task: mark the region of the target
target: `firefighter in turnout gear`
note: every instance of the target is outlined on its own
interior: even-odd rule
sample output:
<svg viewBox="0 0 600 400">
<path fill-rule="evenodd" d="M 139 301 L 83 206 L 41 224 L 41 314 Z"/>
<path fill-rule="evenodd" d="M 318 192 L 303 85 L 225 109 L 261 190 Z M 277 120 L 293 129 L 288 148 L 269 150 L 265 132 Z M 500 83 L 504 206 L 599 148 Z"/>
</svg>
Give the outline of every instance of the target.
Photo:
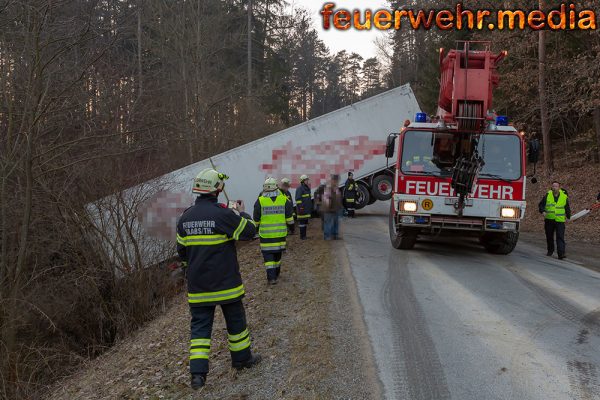
<svg viewBox="0 0 600 400">
<path fill-rule="evenodd" d="M 565 221 L 571 219 L 571 211 L 566 191 L 560 189 L 560 183 L 556 181 L 552 183 L 552 187 L 542 199 L 539 204 L 539 212 L 543 214 L 545 219 L 545 230 L 547 242 L 547 255 L 552 256 L 555 248 L 554 243 L 554 237 L 556 233 L 556 247 L 559 259 L 565 258 Z"/>
<path fill-rule="evenodd" d="M 354 218 L 355 214 L 355 205 L 357 194 L 357 185 L 353 178 L 353 173 L 348 171 L 348 177 L 345 183 L 344 188 L 344 204 L 347 216 L 353 218 Z"/>
<path fill-rule="evenodd" d="M 279 188 L 281 191 L 286 197 L 292 206 L 293 210 L 293 216 L 295 222 L 296 220 L 296 214 L 294 202 L 293 198 L 289 190 L 291 182 L 288 178 L 282 178 L 279 184 Z M 290 234 L 294 234 L 295 228 L 295 224 L 288 224 L 288 233 Z"/>
<path fill-rule="evenodd" d="M 177 225 L 177 250 L 183 265 L 187 265 L 187 274 L 188 299 L 191 315 L 190 365 L 192 389 L 197 389 L 204 386 L 209 368 L 209 356 L 211 345 L 211 337 L 215 307 L 220 304 L 227 325 L 228 341 L 233 367 L 237 369 L 250 368 L 261 360 L 261 356 L 252 354 L 244 307 L 242 301 L 245 291 L 238 264 L 235 244 L 235 240 L 252 240 L 256 232 L 254 222 L 248 214 L 229 208 L 217 202 L 219 193 L 223 190 L 224 182 L 227 176 L 209 168 L 201 171 L 194 180 L 192 192 L 198 196 L 194 205 L 186 210 L 180 218 Z"/>
<path fill-rule="evenodd" d="M 267 178 L 264 183 L 262 194 L 255 203 L 253 215 L 256 226 L 257 225 L 260 238 L 260 246 L 263 256 L 266 269 L 268 284 L 276 284 L 280 274 L 282 254 L 286 247 L 286 239 L 288 230 L 287 226 L 294 224 L 292 203 L 287 198 L 278 188 L 276 179 L 272 178 Z"/>
<path fill-rule="evenodd" d="M 295 196 L 297 212 L 298 213 L 297 217 L 300 234 L 300 239 L 306 239 L 306 233 L 309 220 L 311 216 L 312 210 L 311 190 L 309 184 L 309 177 L 303 174 L 300 178 L 300 186 L 296 189 Z"/>
</svg>

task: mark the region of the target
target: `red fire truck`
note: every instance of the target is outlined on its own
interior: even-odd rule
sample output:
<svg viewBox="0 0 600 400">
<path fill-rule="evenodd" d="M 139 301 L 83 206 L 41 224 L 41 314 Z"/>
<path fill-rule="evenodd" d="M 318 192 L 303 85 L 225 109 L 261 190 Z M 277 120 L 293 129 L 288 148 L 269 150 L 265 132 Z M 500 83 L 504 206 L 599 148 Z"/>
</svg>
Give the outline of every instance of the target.
<svg viewBox="0 0 600 400">
<path fill-rule="evenodd" d="M 498 84 L 497 64 L 506 56 L 506 52 L 492 53 L 489 42 L 458 42 L 457 47 L 448 51 L 440 50 L 441 83 L 437 116 L 429 118 L 425 113 L 417 113 L 414 123 L 407 121 L 401 132 L 388 137 L 385 157 L 393 157 L 396 141 L 398 146 L 394 188 L 389 219 L 390 238 L 393 246 L 399 249 L 412 249 L 420 235 L 458 234 L 475 235 L 490 253 L 508 254 L 515 248 L 519 235 L 520 224 L 526 209 L 525 192 L 526 182 L 525 165 L 526 157 L 524 137 L 505 118 L 492 112 L 492 92 Z"/>
</svg>

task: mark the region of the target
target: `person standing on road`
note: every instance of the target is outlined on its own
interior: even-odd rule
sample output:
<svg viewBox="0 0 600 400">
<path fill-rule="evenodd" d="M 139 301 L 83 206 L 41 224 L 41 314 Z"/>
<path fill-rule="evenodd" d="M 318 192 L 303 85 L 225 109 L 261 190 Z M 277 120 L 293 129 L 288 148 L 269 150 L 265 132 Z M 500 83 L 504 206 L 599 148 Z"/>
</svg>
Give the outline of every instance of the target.
<svg viewBox="0 0 600 400">
<path fill-rule="evenodd" d="M 215 307 L 220 304 L 226 322 L 229 348 L 232 361 L 232 367 L 238 369 L 249 368 L 260 362 L 261 357 L 257 354 L 252 355 L 250 338 L 242 299 L 245 293 L 238 264 L 235 240 L 252 240 L 256 232 L 254 223 L 249 215 L 243 212 L 243 207 L 240 202 L 241 212 L 218 203 L 218 196 L 224 187 L 224 180 L 229 177 L 210 168 L 201 171 L 195 178 L 192 193 L 198 195 L 194 205 L 184 212 L 177 223 L 177 251 L 183 265 L 188 267 L 186 272 L 191 321 L 190 360 L 191 388 L 196 389 L 204 386 L 209 369 L 209 356 L 211 345 L 211 338 Z"/>
<path fill-rule="evenodd" d="M 348 172 L 348 176 L 344 186 L 344 201 L 345 213 L 349 218 L 354 218 L 355 214 L 355 205 L 357 194 L 357 185 L 353 178 L 353 172 Z"/>
<path fill-rule="evenodd" d="M 292 204 L 278 188 L 276 179 L 272 178 L 267 178 L 263 185 L 263 192 L 254 205 L 254 210 L 253 215 L 255 223 L 259 227 L 260 245 L 264 260 L 266 269 L 268 283 L 272 285 L 276 284 L 280 274 L 282 254 L 286 247 L 286 239 L 288 230 L 287 225 L 294 225 Z"/>
<path fill-rule="evenodd" d="M 280 191 L 284 194 L 292 206 L 293 211 L 293 215 L 294 223 L 296 220 L 296 212 L 293 198 L 289 190 L 290 188 L 290 180 L 287 178 L 280 179 L 279 187 Z M 294 234 L 295 230 L 295 223 L 293 224 L 288 224 L 288 234 Z"/>
<path fill-rule="evenodd" d="M 324 229 L 324 240 L 330 240 L 332 239 L 337 240 L 339 237 L 339 216 L 342 209 L 342 195 L 339 188 L 339 176 L 335 174 L 332 175 L 328 184 L 325 188 L 323 196 Z"/>
<path fill-rule="evenodd" d="M 306 235 L 308 223 L 311 216 L 312 210 L 311 190 L 309 184 L 309 177 L 306 175 L 301 175 L 300 180 L 300 186 L 296 190 L 295 197 L 298 216 L 297 216 L 300 233 L 300 239 L 304 241 L 307 237 Z"/>
<path fill-rule="evenodd" d="M 571 219 L 571 212 L 567 192 L 562 190 L 558 181 L 554 181 L 551 188 L 539 203 L 539 212 L 543 214 L 545 219 L 545 230 L 547 242 L 547 255 L 552 256 L 555 248 L 554 243 L 556 233 L 556 247 L 559 259 L 565 259 L 565 221 Z"/>
</svg>

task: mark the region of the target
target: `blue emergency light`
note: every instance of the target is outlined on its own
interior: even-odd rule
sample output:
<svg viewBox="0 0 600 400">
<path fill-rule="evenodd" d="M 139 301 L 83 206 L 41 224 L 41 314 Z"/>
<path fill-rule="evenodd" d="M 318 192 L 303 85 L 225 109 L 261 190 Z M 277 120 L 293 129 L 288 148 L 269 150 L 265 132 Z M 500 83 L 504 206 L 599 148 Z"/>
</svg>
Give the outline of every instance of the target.
<svg viewBox="0 0 600 400">
<path fill-rule="evenodd" d="M 417 112 L 415 118 L 415 122 L 427 122 L 427 114 L 422 112 Z"/>
<path fill-rule="evenodd" d="M 497 116 L 496 119 L 496 125 L 499 126 L 508 126 L 508 117 L 506 116 Z"/>
</svg>

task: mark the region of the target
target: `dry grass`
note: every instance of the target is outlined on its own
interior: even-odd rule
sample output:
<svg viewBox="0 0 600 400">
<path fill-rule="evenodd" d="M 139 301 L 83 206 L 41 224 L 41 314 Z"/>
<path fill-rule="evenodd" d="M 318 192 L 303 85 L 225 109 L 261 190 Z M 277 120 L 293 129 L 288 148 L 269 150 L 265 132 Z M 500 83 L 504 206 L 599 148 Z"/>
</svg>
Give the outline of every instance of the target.
<svg viewBox="0 0 600 400">
<path fill-rule="evenodd" d="M 266 277 L 257 243 L 240 246 L 239 257 L 247 293 L 245 302 L 254 351 L 262 353 L 264 360 L 259 367 L 238 373 L 231 370 L 223 317 L 219 310 L 213 331 L 213 345 L 211 357 L 211 370 L 206 387 L 195 393 L 190 390 L 187 355 L 189 334 L 189 311 L 183 295 L 179 296 L 164 314 L 96 360 L 90 361 L 81 372 L 51 390 L 50 399 L 141 399 L 155 399 L 196 398 L 233 399 L 254 398 L 317 399 L 338 397 L 334 385 L 344 385 L 343 380 L 335 380 L 340 368 L 353 369 L 353 365 L 335 366 L 335 341 L 330 322 L 330 288 L 333 270 L 329 243 L 322 241 L 316 222 L 310 226 L 310 240 L 300 241 L 297 236 L 288 237 L 289 247 L 283 258 L 282 273 L 278 286 L 266 286 Z M 349 332 L 339 332 L 340 338 Z"/>
</svg>

